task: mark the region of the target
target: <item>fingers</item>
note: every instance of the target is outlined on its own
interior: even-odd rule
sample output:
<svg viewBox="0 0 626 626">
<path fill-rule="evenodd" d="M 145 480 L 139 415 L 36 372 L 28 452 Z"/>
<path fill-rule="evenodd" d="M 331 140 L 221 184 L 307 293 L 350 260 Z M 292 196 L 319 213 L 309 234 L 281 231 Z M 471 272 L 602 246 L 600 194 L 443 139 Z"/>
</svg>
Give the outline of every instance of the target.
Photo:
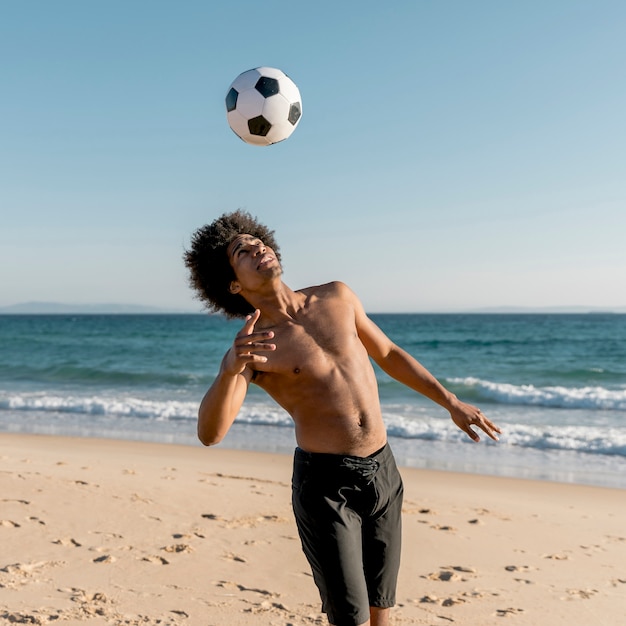
<svg viewBox="0 0 626 626">
<path fill-rule="evenodd" d="M 496 433 L 501 433 L 501 429 L 483 415 L 481 411 L 478 410 L 475 417 L 470 420 L 470 424 L 478 427 L 486 433 L 489 437 L 495 441 L 498 441 L 499 439 Z M 476 441 L 480 441 L 478 436 L 470 427 L 469 429 L 473 434 L 472 438 Z"/>
<path fill-rule="evenodd" d="M 236 336 L 230 348 L 226 354 L 223 363 L 224 371 L 232 375 L 236 375 L 242 373 L 249 364 L 267 362 L 268 356 L 260 353 L 270 352 L 276 350 L 276 345 L 268 340 L 274 337 L 273 331 L 256 331 L 255 326 L 260 316 L 260 311 L 255 309 L 254 313 L 247 316 L 244 325 Z"/>
<path fill-rule="evenodd" d="M 473 427 L 477 427 L 487 434 L 493 441 L 499 441 L 497 434 L 502 433 L 501 429 L 485 416 L 482 413 L 478 408 L 471 405 L 462 404 L 460 408 L 460 412 L 454 414 L 453 419 L 459 428 L 469 436 L 472 440 L 476 442 L 480 441 L 480 437 Z"/>
<path fill-rule="evenodd" d="M 253 314 L 246 316 L 246 322 L 239 333 L 236 337 L 233 345 L 238 358 L 248 362 L 257 361 L 266 362 L 268 357 L 255 353 L 275 350 L 275 344 L 266 341 L 274 336 L 273 331 L 255 331 L 254 328 L 260 316 L 260 311 L 256 309 Z"/>
<path fill-rule="evenodd" d="M 276 345 L 272 343 L 268 343 L 263 341 L 244 341 L 246 342 L 235 341 L 235 351 L 238 358 L 247 358 L 252 361 L 267 361 L 267 357 L 262 355 L 256 354 L 260 352 L 272 351 L 276 349 Z M 262 333 L 270 338 L 273 334 L 271 333 Z"/>
</svg>

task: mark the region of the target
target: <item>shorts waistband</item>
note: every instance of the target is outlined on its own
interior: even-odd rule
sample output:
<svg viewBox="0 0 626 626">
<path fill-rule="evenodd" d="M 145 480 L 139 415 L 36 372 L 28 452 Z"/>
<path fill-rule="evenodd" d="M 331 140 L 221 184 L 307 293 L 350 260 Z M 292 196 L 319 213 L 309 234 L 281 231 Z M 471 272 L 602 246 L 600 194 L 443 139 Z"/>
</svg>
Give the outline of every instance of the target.
<svg viewBox="0 0 626 626">
<path fill-rule="evenodd" d="M 295 466 L 307 466 L 313 469 L 324 473 L 331 472 L 340 472 L 344 470 L 354 473 L 368 480 L 372 480 L 378 471 L 381 465 L 384 465 L 388 458 L 392 456 L 390 447 L 386 443 L 381 449 L 366 457 L 339 454 L 325 453 L 313 453 L 305 451 L 300 448 L 296 448 L 294 458 Z"/>
<path fill-rule="evenodd" d="M 343 465 L 345 459 L 356 461 L 356 462 L 369 459 L 375 460 L 380 462 L 383 461 L 391 455 L 391 450 L 387 442 L 383 447 L 366 457 L 355 456 L 342 454 L 326 453 L 308 452 L 298 447 L 295 450 L 295 458 L 298 460 L 308 461 L 312 463 L 330 465 Z"/>
</svg>

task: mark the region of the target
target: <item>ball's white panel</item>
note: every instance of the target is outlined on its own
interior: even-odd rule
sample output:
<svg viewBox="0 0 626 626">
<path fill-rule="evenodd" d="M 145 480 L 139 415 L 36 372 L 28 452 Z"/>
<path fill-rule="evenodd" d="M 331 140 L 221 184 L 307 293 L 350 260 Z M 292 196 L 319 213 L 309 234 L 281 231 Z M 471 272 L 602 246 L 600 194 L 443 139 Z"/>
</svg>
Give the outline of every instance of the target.
<svg viewBox="0 0 626 626">
<path fill-rule="evenodd" d="M 235 79 L 231 85 L 231 88 L 233 88 L 240 93 L 248 89 L 253 88 L 256 83 L 261 75 L 256 69 L 252 69 L 242 73 Z"/>
<path fill-rule="evenodd" d="M 248 134 L 244 139 L 248 144 L 261 146 L 265 146 L 270 145 L 271 142 L 268 140 L 266 136 L 260 136 L 252 135 Z"/>
<path fill-rule="evenodd" d="M 227 116 L 228 121 L 231 128 L 240 138 L 248 144 L 262 146 L 270 145 L 272 142 L 267 137 L 257 136 L 250 134 L 248 124 L 248 120 L 242 116 L 237 110 L 235 110 L 228 113 Z"/>
<path fill-rule="evenodd" d="M 274 125 L 273 125 L 269 132 L 265 138 L 271 143 L 276 143 L 284 140 L 288 138 L 296 127 L 287 121 L 282 121 Z"/>
<path fill-rule="evenodd" d="M 275 68 L 267 67 L 260 67 L 255 70 L 261 74 L 261 75 L 266 76 L 271 78 L 280 79 L 286 76 L 281 70 Z"/>
<path fill-rule="evenodd" d="M 280 93 L 290 102 L 296 102 L 301 101 L 301 98 L 299 90 L 293 81 L 289 77 L 285 76 L 279 80 L 279 85 Z"/>
<path fill-rule="evenodd" d="M 237 102 L 237 110 L 241 115 L 247 119 L 255 117 L 262 114 L 266 100 L 256 89 L 252 88 L 240 93 Z"/>
<path fill-rule="evenodd" d="M 248 130 L 247 121 L 237 110 L 233 110 L 227 114 L 228 123 L 233 131 L 240 137 L 245 139 L 248 134 L 249 134 Z"/>
<path fill-rule="evenodd" d="M 289 111 L 289 103 L 281 94 L 277 94 L 266 99 L 265 100 L 263 106 L 263 116 L 273 125 L 288 119 Z"/>
</svg>

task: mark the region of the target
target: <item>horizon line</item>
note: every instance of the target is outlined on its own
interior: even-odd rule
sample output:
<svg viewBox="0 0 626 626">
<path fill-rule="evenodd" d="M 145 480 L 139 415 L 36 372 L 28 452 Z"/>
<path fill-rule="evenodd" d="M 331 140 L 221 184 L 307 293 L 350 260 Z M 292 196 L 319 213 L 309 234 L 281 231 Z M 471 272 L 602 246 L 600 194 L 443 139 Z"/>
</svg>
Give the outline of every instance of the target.
<svg viewBox="0 0 626 626">
<path fill-rule="evenodd" d="M 54 302 L 33 301 L 4 306 L 0 306 L 0 315 L 25 314 L 41 315 L 62 314 L 73 314 L 78 315 L 85 314 L 170 314 L 193 315 L 221 315 L 200 309 L 194 310 L 185 308 L 135 304 L 117 303 L 73 304 Z M 570 313 L 613 314 L 626 313 L 626 306 L 566 305 L 533 306 L 515 305 L 503 305 L 447 309 L 429 309 L 409 311 L 376 311 L 370 310 L 367 314 L 393 314 L 398 315 L 405 314 L 409 315 L 426 314 L 513 314 Z"/>
</svg>

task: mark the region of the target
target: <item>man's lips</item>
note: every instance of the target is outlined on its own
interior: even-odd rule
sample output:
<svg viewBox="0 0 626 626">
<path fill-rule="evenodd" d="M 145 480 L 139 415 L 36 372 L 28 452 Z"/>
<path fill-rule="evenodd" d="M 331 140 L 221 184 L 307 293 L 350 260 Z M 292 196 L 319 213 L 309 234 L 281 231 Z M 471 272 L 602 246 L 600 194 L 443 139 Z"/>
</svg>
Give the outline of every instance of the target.
<svg viewBox="0 0 626 626">
<path fill-rule="evenodd" d="M 257 269 L 260 269 L 265 265 L 270 262 L 276 260 L 274 259 L 276 258 L 271 255 L 264 255 L 261 259 L 257 266 Z"/>
</svg>

